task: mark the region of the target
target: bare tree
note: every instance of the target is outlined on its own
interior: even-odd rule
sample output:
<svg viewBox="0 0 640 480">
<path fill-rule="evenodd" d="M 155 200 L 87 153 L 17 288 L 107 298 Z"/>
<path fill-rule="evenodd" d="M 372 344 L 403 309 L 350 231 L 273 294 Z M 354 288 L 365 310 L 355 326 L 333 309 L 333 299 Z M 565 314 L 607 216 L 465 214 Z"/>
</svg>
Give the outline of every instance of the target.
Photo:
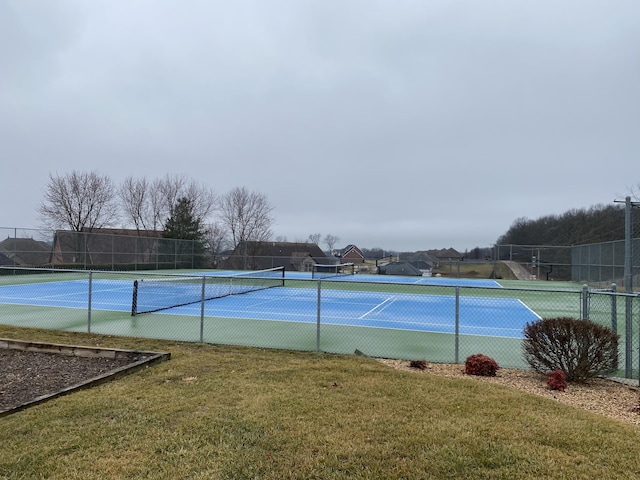
<svg viewBox="0 0 640 480">
<path fill-rule="evenodd" d="M 244 241 L 264 241 L 269 239 L 272 234 L 271 228 L 274 220 L 271 214 L 273 208 L 264 194 L 256 192 L 249 192 L 245 187 L 237 187 L 222 197 L 220 205 L 222 224 L 229 230 L 234 246 Z"/>
<path fill-rule="evenodd" d="M 176 205 L 179 199 L 184 198 L 188 199 L 195 216 L 204 220 L 216 209 L 216 196 L 213 190 L 183 176 L 173 175 L 168 175 L 161 179 L 157 179 L 150 183 L 145 178 L 137 180 L 130 177 L 125 180 L 119 190 L 123 210 L 128 220 L 134 224 L 136 228 L 156 231 L 161 230 L 166 221 L 170 217 L 172 208 Z"/>
<path fill-rule="evenodd" d="M 163 180 L 157 179 L 151 183 L 149 193 L 149 202 L 151 219 L 151 228 L 153 231 L 157 231 L 161 229 L 169 215 L 171 204 L 167 202 L 163 192 Z"/>
<path fill-rule="evenodd" d="M 187 180 L 184 175 L 175 175 L 167 174 L 159 183 L 159 187 L 162 194 L 163 208 L 166 212 L 164 213 L 169 213 L 177 203 L 185 187 Z M 164 217 L 163 221 L 167 219 Z"/>
<path fill-rule="evenodd" d="M 336 243 L 340 241 L 340 238 L 331 234 L 327 234 L 324 238 L 324 242 L 327 246 L 329 252 L 332 252 Z"/>
<path fill-rule="evenodd" d="M 153 215 L 150 200 L 150 194 L 151 190 L 150 185 L 145 178 L 139 179 L 135 179 L 131 176 L 126 178 L 118 189 L 121 205 L 126 221 L 131 221 L 138 231 L 150 229 L 153 224 Z"/>
<path fill-rule="evenodd" d="M 311 244 L 312 243 L 319 245 L 320 242 L 322 237 L 321 233 L 314 233 L 309 235 L 308 240 Z"/>
<path fill-rule="evenodd" d="M 217 222 L 207 225 L 206 232 L 206 239 L 208 246 L 208 251 L 214 255 L 217 255 L 227 249 L 232 247 L 231 242 L 223 225 Z"/>
<path fill-rule="evenodd" d="M 194 180 L 183 186 L 182 196 L 188 198 L 192 203 L 194 211 L 194 214 L 203 219 L 205 219 L 211 215 L 216 208 L 218 199 L 216 194 L 212 189 L 201 184 Z"/>
<path fill-rule="evenodd" d="M 49 181 L 45 189 L 44 198 L 38 210 L 44 224 L 51 229 L 66 228 L 75 231 L 83 231 L 88 232 L 105 227 L 113 226 L 118 218 L 118 205 L 114 185 L 109 177 L 101 175 L 95 172 L 81 172 L 74 171 L 64 176 L 49 174 Z"/>
</svg>

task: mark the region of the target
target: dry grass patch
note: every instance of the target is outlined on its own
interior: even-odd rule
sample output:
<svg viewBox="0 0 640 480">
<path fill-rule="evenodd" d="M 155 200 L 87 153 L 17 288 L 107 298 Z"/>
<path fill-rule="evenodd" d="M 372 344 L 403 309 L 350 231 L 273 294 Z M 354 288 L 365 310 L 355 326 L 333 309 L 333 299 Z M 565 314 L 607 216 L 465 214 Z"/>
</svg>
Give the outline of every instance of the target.
<svg viewBox="0 0 640 480">
<path fill-rule="evenodd" d="M 395 370 L 369 358 L 104 337 L 76 334 L 0 328 L 0 336 L 66 343 L 89 344 L 172 352 L 171 360 L 113 383 L 70 395 L 2 419 L 0 446 L 0 478 L 101 479 L 139 478 L 146 479 L 204 478 L 265 479 L 429 479 L 454 478 L 515 479 L 552 478 L 590 479 L 594 478 L 629 479 L 635 474 L 640 431 L 637 427 L 488 382 Z"/>
</svg>

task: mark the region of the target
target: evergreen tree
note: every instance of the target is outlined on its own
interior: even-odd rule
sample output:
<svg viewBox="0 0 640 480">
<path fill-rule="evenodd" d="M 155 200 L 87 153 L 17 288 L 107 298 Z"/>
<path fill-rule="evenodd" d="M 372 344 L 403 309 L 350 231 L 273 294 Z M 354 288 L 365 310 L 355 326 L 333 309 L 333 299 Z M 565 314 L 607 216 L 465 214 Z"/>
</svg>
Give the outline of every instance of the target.
<svg viewBox="0 0 640 480">
<path fill-rule="evenodd" d="M 193 267 L 202 265 L 203 255 L 206 249 L 206 232 L 203 220 L 195 214 L 193 202 L 188 197 L 181 197 L 171 209 L 169 218 L 165 221 L 163 237 L 168 239 L 183 240 L 175 243 L 173 249 L 176 255 L 176 261 L 188 267 L 190 263 Z"/>
<path fill-rule="evenodd" d="M 190 199 L 186 197 L 181 197 L 170 211 L 170 216 L 166 221 L 164 227 L 164 237 L 167 238 L 202 241 L 205 236 L 202 220 L 195 215 L 193 205 Z"/>
</svg>

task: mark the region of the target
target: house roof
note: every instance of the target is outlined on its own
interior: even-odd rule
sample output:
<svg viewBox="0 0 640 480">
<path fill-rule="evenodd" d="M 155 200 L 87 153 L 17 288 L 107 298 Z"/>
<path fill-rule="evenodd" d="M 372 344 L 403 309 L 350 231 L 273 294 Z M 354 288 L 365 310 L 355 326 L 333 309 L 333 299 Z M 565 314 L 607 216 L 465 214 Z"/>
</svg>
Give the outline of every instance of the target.
<svg viewBox="0 0 640 480">
<path fill-rule="evenodd" d="M 459 260 L 463 258 L 464 255 L 452 248 L 448 248 L 446 249 L 432 250 L 428 250 L 426 253 L 438 259 L 451 260 Z"/>
<path fill-rule="evenodd" d="M 417 260 L 408 262 L 409 263 L 413 266 L 421 270 L 430 270 L 432 267 L 432 265 L 422 260 Z"/>
<path fill-rule="evenodd" d="M 49 262 L 51 254 L 51 246 L 47 243 L 42 241 L 38 241 L 31 238 L 12 238 L 10 237 L 0 242 L 0 252 L 10 259 L 11 264 L 26 265 L 41 265 Z"/>
<path fill-rule="evenodd" d="M 164 231 L 152 230 L 136 229 L 114 228 L 98 228 L 100 229 L 85 230 L 83 229 L 82 233 L 100 234 L 115 235 L 127 236 L 144 237 L 162 237 Z M 65 230 L 58 230 L 58 232 L 62 232 Z M 72 232 L 68 231 L 71 233 L 75 233 L 77 232 Z"/>
<path fill-rule="evenodd" d="M 14 260 L 11 259 L 5 255 L 1 253 L 0 254 L 0 265 L 13 265 L 15 264 Z"/>
<path fill-rule="evenodd" d="M 123 264 L 130 263 L 143 263 L 149 261 L 158 252 L 158 243 L 162 232 L 130 229 L 98 229 L 91 232 L 83 232 L 60 230 L 55 232 L 52 263 L 60 264 L 67 263 L 76 263 L 90 265 L 97 265 L 119 263 Z"/>
<path fill-rule="evenodd" d="M 364 254 L 363 253 L 357 246 L 351 244 L 341 250 L 341 255 L 342 257 L 350 255 L 354 255 L 360 257 L 360 258 L 364 258 Z"/>
<path fill-rule="evenodd" d="M 379 267 L 379 274 L 393 275 L 416 276 L 422 276 L 422 271 L 414 266 L 407 262 L 393 262 L 386 265 Z"/>
<path fill-rule="evenodd" d="M 283 266 L 288 269 L 296 270 L 300 263 L 306 259 L 315 263 L 327 263 L 327 257 L 317 244 L 306 242 L 262 242 L 251 241 L 247 242 L 242 242 L 237 245 L 230 257 L 232 263 L 231 267 L 238 268 L 265 269 L 279 266 Z M 247 264 L 243 261 L 249 260 Z M 238 260 L 242 260 L 241 265 Z"/>
</svg>

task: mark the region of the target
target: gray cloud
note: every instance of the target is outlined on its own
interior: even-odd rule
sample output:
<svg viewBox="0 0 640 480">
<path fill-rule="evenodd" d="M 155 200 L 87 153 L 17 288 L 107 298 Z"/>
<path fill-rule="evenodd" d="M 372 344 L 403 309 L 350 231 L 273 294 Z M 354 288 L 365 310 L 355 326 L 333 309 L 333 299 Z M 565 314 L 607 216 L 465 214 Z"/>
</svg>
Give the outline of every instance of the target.
<svg viewBox="0 0 640 480">
<path fill-rule="evenodd" d="M 240 185 L 266 194 L 275 207 L 275 234 L 295 241 L 315 232 L 336 234 L 346 243 L 400 250 L 452 247 L 462 249 L 491 245 L 519 216 L 531 218 L 609 202 L 639 182 L 632 170 L 639 153 L 640 71 L 640 4 L 634 1 L 604 2 L 418 1 L 383 2 L 241 1 L 235 2 L 162 0 L 129 2 L 99 1 L 13 2 L 0 3 L 0 154 L 5 173 L 18 181 L 3 181 L 2 204 L 13 206 L 0 214 L 0 226 L 38 227 L 36 211 L 49 172 L 96 169 L 118 181 L 130 175 L 154 178 L 170 173 L 186 174 L 223 192 Z"/>
</svg>

